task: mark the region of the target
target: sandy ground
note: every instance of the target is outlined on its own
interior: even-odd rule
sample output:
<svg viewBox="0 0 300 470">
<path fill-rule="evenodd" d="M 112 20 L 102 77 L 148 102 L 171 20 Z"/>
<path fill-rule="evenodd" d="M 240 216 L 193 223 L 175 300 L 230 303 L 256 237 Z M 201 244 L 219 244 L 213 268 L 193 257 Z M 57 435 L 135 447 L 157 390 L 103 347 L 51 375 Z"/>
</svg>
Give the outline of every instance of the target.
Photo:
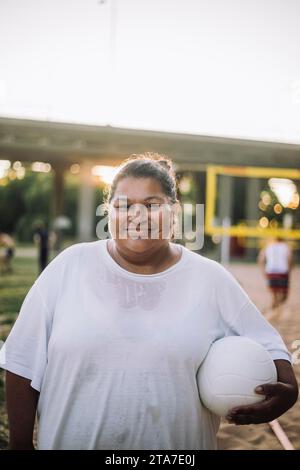
<svg viewBox="0 0 300 470">
<path fill-rule="evenodd" d="M 294 268 L 291 276 L 290 291 L 287 302 L 276 311 L 272 312 L 269 307 L 271 298 L 263 276 L 259 269 L 253 265 L 233 265 L 228 267 L 232 274 L 237 278 L 252 300 L 269 321 L 279 332 L 283 338 L 290 352 L 294 354 L 294 359 L 299 359 L 299 364 L 294 363 L 294 370 L 296 374 L 299 385 L 300 385 L 300 267 Z M 259 449 L 279 450 L 283 448 L 273 433 L 268 424 L 262 425 L 238 426 L 222 422 L 218 436 L 220 449 L 252 450 Z M 281 417 L 277 419 L 289 438 L 295 449 L 300 450 L 300 399 L 295 406 Z M 299 344 L 297 348 L 293 347 L 293 342 L 298 340 Z M 295 354 L 298 348 L 299 354 Z"/>
</svg>

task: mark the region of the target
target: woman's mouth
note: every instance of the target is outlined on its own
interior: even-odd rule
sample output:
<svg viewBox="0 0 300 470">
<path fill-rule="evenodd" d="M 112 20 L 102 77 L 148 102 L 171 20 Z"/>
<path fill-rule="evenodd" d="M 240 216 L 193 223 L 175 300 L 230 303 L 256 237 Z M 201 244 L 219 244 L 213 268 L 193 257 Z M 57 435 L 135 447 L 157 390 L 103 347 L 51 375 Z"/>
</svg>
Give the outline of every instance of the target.
<svg viewBox="0 0 300 470">
<path fill-rule="evenodd" d="M 134 236 L 138 238 L 144 237 L 145 238 L 151 238 L 151 235 L 155 238 L 159 232 L 157 228 L 149 228 L 145 227 L 140 228 L 138 227 L 134 229 L 127 229 L 126 232 L 127 232 L 129 236 Z"/>
</svg>

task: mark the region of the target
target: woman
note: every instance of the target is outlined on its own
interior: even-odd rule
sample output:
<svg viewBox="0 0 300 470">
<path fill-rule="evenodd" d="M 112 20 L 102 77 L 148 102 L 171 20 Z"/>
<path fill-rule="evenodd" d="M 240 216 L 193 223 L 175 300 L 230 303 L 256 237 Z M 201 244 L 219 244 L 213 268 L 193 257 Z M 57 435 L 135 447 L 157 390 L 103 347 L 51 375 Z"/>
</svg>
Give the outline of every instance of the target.
<svg viewBox="0 0 300 470">
<path fill-rule="evenodd" d="M 276 364 L 279 383 L 272 385 L 263 385 L 264 402 L 250 407 L 242 407 L 232 412 L 228 419 L 238 424 L 259 423 L 273 420 L 293 405 L 297 397 L 297 386 L 290 363 L 290 357 L 279 335 L 264 319 L 232 276 L 218 264 L 172 242 L 176 201 L 176 182 L 170 160 L 153 154 L 130 158 L 120 169 L 113 182 L 108 196 L 110 228 L 114 238 L 74 245 L 55 258 L 39 277 L 26 297 L 19 316 L 6 343 L 7 401 L 10 429 L 10 445 L 11 449 L 32 448 L 32 433 L 36 409 L 38 416 L 38 449 L 215 449 L 219 420 L 201 405 L 195 376 L 210 346 L 216 339 L 229 335 L 245 335 L 263 344 L 270 352 Z M 146 221 L 154 222 L 153 236 Z"/>
<path fill-rule="evenodd" d="M 266 276 L 268 284 L 272 297 L 272 303 L 271 308 L 274 309 L 286 301 L 288 296 L 289 282 L 289 278 L 292 267 L 292 251 L 286 242 L 279 237 L 277 238 L 260 251 L 258 258 L 259 265 L 261 266 L 263 273 Z"/>
</svg>

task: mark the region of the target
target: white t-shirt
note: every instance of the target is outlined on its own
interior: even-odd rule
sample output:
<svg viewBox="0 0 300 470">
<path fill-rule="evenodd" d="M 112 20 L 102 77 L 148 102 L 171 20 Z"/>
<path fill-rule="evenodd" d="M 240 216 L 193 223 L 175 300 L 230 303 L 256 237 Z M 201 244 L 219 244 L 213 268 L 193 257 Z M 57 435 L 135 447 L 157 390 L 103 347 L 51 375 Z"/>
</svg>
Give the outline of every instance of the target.
<svg viewBox="0 0 300 470">
<path fill-rule="evenodd" d="M 38 449 L 187 449 L 215 449 L 219 419 L 203 407 L 199 398 L 196 379 L 197 371 L 214 340 L 229 335 L 244 335 L 262 344 L 275 359 L 291 359 L 280 336 L 265 320 L 235 279 L 220 264 L 183 248 L 180 260 L 168 269 L 158 274 L 146 275 L 130 273 L 114 261 L 107 250 L 107 240 L 73 245 L 55 258 L 42 273 L 31 288 L 23 304 L 17 320 L 1 352 L 3 368 L 31 380 L 31 386 L 40 392 L 38 407 Z"/>
<path fill-rule="evenodd" d="M 288 245 L 284 243 L 278 242 L 270 245 L 265 249 L 265 254 L 266 262 L 265 271 L 268 273 L 276 273 L 280 274 L 287 273 L 289 269 L 289 265 L 288 263 L 290 251 Z"/>
</svg>

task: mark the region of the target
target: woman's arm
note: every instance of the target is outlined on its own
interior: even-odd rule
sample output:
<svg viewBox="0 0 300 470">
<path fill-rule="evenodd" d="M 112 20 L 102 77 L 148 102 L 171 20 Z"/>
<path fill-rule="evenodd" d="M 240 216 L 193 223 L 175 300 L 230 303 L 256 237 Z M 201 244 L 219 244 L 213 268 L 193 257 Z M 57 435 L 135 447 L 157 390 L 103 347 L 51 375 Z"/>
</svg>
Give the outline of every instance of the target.
<svg viewBox="0 0 300 470">
<path fill-rule="evenodd" d="M 254 391 L 260 394 L 265 395 L 265 399 L 261 402 L 253 405 L 237 407 L 232 409 L 228 414 L 226 418 L 231 422 L 235 424 L 256 424 L 269 422 L 279 417 L 296 403 L 298 396 L 298 385 L 291 364 L 286 360 L 275 360 L 274 362 L 277 370 L 278 382 L 274 384 L 263 384 Z"/>
<path fill-rule="evenodd" d="M 6 373 L 6 397 L 9 426 L 10 436 L 9 449 L 14 450 L 34 450 L 33 441 L 33 432 L 37 405 L 39 396 L 39 392 L 34 389 L 30 386 L 31 381 L 8 371 Z"/>
</svg>

